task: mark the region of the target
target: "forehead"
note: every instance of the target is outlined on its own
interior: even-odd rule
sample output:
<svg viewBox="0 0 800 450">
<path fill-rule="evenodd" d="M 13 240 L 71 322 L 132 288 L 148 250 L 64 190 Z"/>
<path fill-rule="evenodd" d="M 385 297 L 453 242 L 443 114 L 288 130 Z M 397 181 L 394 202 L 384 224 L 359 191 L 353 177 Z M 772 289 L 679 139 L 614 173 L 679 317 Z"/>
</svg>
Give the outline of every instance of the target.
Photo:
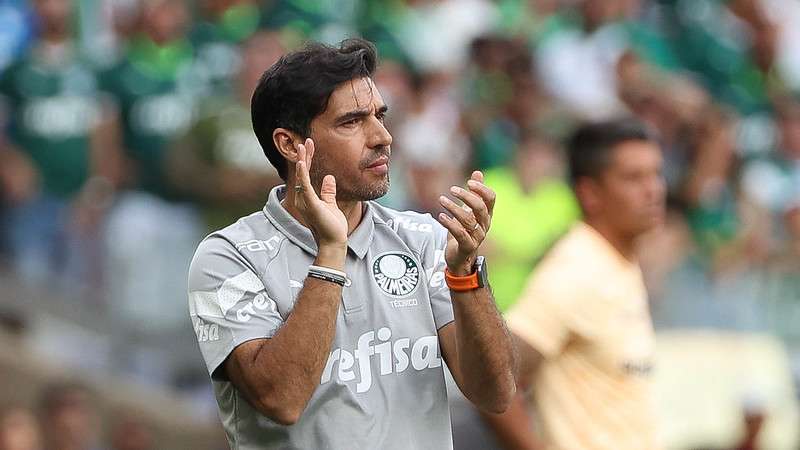
<svg viewBox="0 0 800 450">
<path fill-rule="evenodd" d="M 331 115 L 335 116 L 355 110 L 366 108 L 378 108 L 384 105 L 383 99 L 371 78 L 366 78 L 355 79 L 345 82 L 336 87 L 330 97 L 324 115 Z"/>
<path fill-rule="evenodd" d="M 655 142 L 642 140 L 632 140 L 626 141 L 616 145 L 612 153 L 611 168 L 623 169 L 630 168 L 637 168 L 643 166 L 661 165 L 663 158 L 660 147 Z"/>
</svg>

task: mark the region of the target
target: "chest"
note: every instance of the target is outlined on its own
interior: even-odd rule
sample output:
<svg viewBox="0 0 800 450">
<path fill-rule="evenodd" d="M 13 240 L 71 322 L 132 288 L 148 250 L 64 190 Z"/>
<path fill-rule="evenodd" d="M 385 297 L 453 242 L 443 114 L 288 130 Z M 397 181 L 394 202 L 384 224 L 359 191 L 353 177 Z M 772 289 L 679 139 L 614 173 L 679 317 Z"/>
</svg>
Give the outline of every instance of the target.
<svg viewBox="0 0 800 450">
<path fill-rule="evenodd" d="M 13 110 L 13 123 L 16 130 L 28 136 L 51 140 L 61 140 L 87 136 L 99 115 L 99 104 L 97 100 L 97 82 L 92 72 L 74 64 L 61 70 L 49 70 L 32 65 L 27 65 L 21 67 L 11 75 L 10 97 Z"/>
<path fill-rule="evenodd" d="M 127 138 L 167 138 L 181 133 L 187 130 L 196 114 L 196 99 L 201 90 L 183 71 L 172 77 L 156 77 L 136 68 L 134 64 L 127 64 L 115 73 L 116 79 L 111 89 L 120 103 Z"/>
<path fill-rule="evenodd" d="M 584 359 L 591 364 L 607 372 L 623 375 L 637 375 L 648 374 L 652 368 L 654 345 L 654 334 L 648 307 L 646 292 L 643 287 L 639 288 L 629 286 L 625 288 L 610 288 L 605 292 L 600 292 L 579 326 L 579 331 L 567 351 Z"/>
</svg>

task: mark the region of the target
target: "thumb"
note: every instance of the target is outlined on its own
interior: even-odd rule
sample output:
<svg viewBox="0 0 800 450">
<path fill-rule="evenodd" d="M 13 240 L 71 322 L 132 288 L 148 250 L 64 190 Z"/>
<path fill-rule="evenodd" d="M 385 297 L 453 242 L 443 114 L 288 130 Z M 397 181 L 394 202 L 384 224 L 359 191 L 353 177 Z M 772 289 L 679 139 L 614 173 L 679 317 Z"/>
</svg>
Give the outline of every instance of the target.
<svg viewBox="0 0 800 450">
<path fill-rule="evenodd" d="M 323 179 L 320 191 L 320 196 L 321 200 L 328 204 L 332 205 L 336 205 L 336 181 L 334 176 L 330 175 L 326 175 Z"/>
</svg>

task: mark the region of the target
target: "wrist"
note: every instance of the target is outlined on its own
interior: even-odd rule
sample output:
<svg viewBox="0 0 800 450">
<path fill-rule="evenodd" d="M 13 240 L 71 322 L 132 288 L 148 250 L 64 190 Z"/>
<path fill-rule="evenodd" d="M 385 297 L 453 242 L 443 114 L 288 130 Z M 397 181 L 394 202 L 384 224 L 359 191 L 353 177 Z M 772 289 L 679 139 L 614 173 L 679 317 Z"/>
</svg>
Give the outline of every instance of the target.
<svg viewBox="0 0 800 450">
<path fill-rule="evenodd" d="M 452 275 L 461 277 L 462 276 L 467 276 L 473 273 L 473 267 L 465 265 L 453 266 L 447 265 L 447 269 Z"/>
<path fill-rule="evenodd" d="M 318 249 L 317 255 L 314 261 L 314 265 L 325 267 L 336 270 L 343 271 L 344 269 L 347 252 L 347 245 L 346 244 L 321 244 Z"/>
<path fill-rule="evenodd" d="M 471 256 L 464 261 L 456 264 L 447 264 L 447 269 L 452 275 L 457 276 L 468 276 L 474 272 L 474 264 L 475 258 Z"/>
<path fill-rule="evenodd" d="M 488 274 L 484 256 L 479 256 L 473 261 L 469 260 L 471 263 L 468 267 L 466 263 L 459 264 L 452 267 L 448 265 L 445 271 L 445 280 L 448 286 L 451 291 L 462 292 L 469 291 L 480 288 L 488 287 Z"/>
</svg>

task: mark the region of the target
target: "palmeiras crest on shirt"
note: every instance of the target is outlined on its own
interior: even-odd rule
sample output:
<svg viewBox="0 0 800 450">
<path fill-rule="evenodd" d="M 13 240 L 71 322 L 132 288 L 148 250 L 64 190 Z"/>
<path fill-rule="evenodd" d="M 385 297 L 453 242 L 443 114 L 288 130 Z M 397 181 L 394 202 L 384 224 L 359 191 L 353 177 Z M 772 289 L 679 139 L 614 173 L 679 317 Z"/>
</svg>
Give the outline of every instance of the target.
<svg viewBox="0 0 800 450">
<path fill-rule="evenodd" d="M 416 289 L 419 283 L 420 272 L 418 264 L 409 254 L 401 252 L 389 252 L 378 255 L 372 263 L 372 272 L 373 278 L 380 289 L 388 295 L 394 298 L 401 298 L 412 294 Z"/>
</svg>

